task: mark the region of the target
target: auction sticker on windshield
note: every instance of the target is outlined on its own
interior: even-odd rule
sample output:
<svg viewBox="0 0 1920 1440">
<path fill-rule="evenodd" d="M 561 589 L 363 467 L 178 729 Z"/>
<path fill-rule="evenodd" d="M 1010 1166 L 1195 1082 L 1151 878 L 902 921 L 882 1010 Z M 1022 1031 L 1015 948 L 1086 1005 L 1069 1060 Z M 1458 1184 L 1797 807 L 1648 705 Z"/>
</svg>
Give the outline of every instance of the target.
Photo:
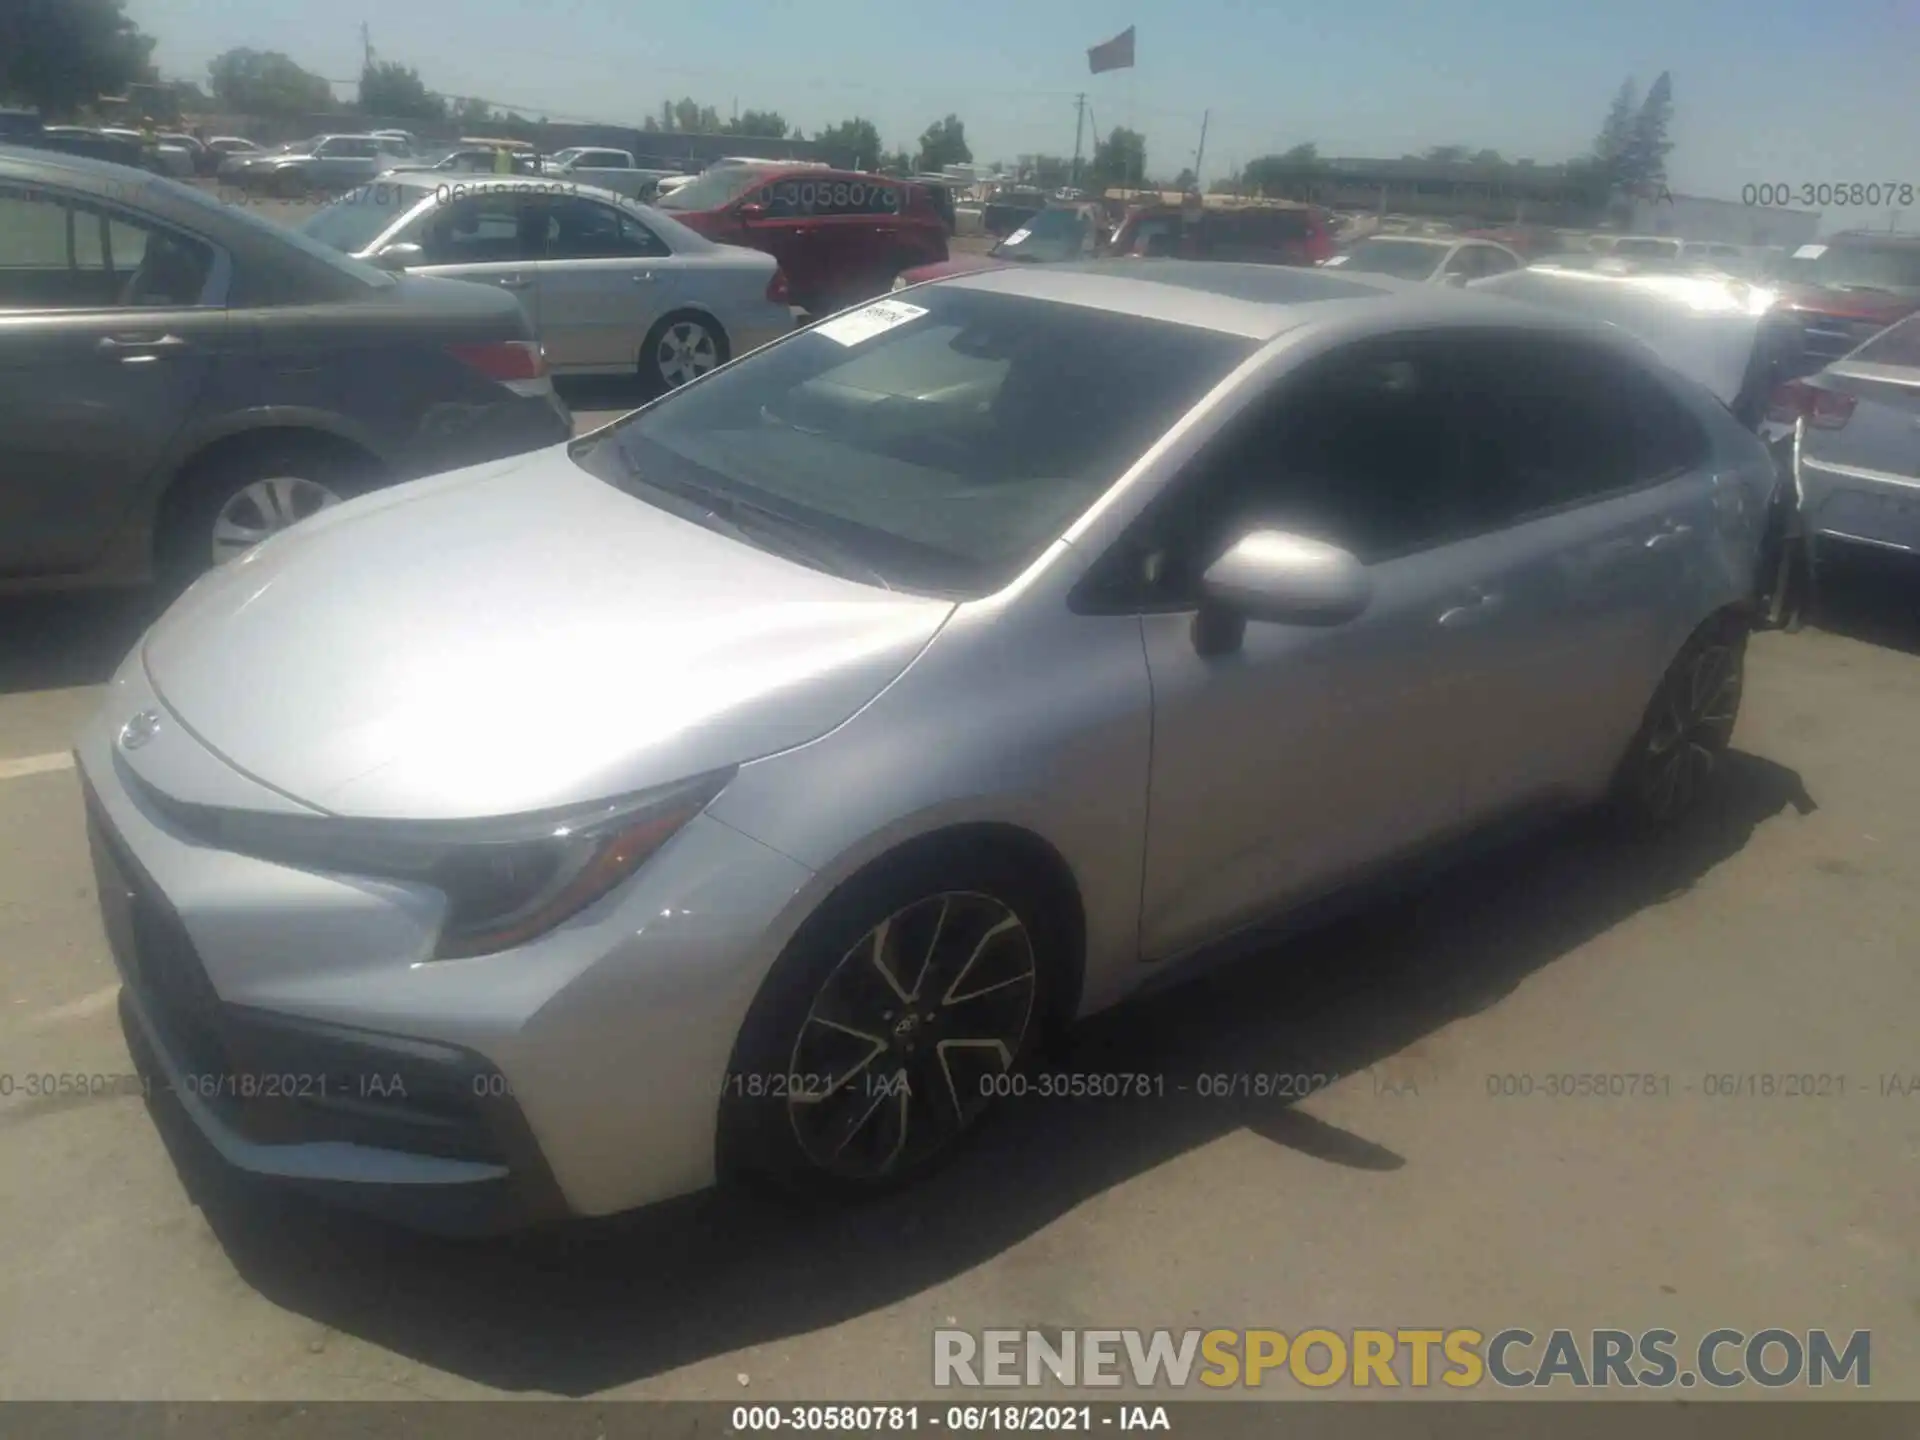
<svg viewBox="0 0 1920 1440">
<path fill-rule="evenodd" d="M 852 347 L 929 313 L 924 308 L 896 301 L 879 301 L 835 318 L 816 327 L 815 332 L 844 346 Z"/>
<path fill-rule="evenodd" d="M 1825 253 L 1828 247 L 1824 244 L 1814 243 L 1800 246 L 1794 253 L 1792 258 L 1805 260 L 1816 259 Z"/>
<path fill-rule="evenodd" d="M 1029 237 L 1032 232 L 1030 227 L 1021 227 L 1007 236 L 1004 243 L 1011 246 L 1021 243 Z"/>
</svg>

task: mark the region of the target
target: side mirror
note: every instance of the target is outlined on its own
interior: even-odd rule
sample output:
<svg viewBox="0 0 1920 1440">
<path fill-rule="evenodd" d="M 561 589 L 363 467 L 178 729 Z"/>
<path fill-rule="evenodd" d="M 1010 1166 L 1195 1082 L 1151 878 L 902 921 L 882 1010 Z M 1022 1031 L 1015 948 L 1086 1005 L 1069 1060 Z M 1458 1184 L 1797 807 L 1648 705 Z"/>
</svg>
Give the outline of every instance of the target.
<svg viewBox="0 0 1920 1440">
<path fill-rule="evenodd" d="M 1372 585 L 1364 565 L 1351 553 L 1322 541 L 1275 530 L 1255 530 L 1243 536 L 1207 569 L 1201 580 L 1202 602 L 1194 623 L 1194 643 L 1201 654 L 1221 654 L 1239 648 L 1246 620 L 1321 627 L 1341 625 L 1359 616 L 1371 601 Z"/>
<path fill-rule="evenodd" d="M 749 201 L 741 203 L 736 210 L 737 217 L 743 222 L 751 222 L 765 218 L 767 214 L 767 208 L 764 204 Z"/>
<path fill-rule="evenodd" d="M 424 250 L 419 244 L 402 242 L 387 245 L 372 257 L 373 263 L 380 269 L 391 272 L 403 271 L 424 261 Z"/>
<path fill-rule="evenodd" d="M 1451 288 L 1464 288 L 1468 278 L 1464 273 L 1456 272 L 1447 272 L 1442 279 L 1442 283 Z"/>
</svg>

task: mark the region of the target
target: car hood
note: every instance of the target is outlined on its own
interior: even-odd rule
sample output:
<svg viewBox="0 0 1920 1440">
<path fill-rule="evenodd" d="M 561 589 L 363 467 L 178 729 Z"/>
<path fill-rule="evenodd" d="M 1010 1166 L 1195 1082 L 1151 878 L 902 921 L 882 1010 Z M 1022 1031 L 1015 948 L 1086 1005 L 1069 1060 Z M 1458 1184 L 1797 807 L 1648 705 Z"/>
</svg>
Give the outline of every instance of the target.
<svg viewBox="0 0 1920 1440">
<path fill-rule="evenodd" d="M 912 268 L 902 273 L 902 278 L 911 284 L 962 274 L 1010 268 L 1014 263 L 985 255 L 959 254 L 945 261 Z"/>
<path fill-rule="evenodd" d="M 1783 308 L 1849 319 L 1880 321 L 1890 324 L 1920 309 L 1920 295 L 1887 293 L 1879 291 L 1838 289 L 1808 285 L 1788 285 L 1782 291 Z"/>
<path fill-rule="evenodd" d="M 458 819 L 517 814 L 631 793 L 804 744 L 842 724 L 903 671 L 951 614 L 952 603 L 881 590 L 804 567 L 663 511 L 585 473 L 563 447 L 396 487 L 332 509 L 200 580 L 157 624 L 143 645 L 149 680 L 184 728 L 246 775 L 318 810 L 372 818 Z"/>
</svg>

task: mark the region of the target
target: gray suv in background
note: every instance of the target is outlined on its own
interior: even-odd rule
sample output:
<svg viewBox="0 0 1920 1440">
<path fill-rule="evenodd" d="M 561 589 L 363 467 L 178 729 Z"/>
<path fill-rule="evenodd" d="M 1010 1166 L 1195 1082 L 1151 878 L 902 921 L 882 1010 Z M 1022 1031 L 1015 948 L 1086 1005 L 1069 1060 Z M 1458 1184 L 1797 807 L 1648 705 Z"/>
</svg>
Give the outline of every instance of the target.
<svg viewBox="0 0 1920 1440">
<path fill-rule="evenodd" d="M 137 583 L 157 574 L 178 584 L 337 500 L 398 481 L 540 448 L 567 439 L 572 425 L 523 310 L 513 295 L 466 282 L 388 275 L 178 182 L 98 161 L 0 146 L 0 591 Z"/>
</svg>

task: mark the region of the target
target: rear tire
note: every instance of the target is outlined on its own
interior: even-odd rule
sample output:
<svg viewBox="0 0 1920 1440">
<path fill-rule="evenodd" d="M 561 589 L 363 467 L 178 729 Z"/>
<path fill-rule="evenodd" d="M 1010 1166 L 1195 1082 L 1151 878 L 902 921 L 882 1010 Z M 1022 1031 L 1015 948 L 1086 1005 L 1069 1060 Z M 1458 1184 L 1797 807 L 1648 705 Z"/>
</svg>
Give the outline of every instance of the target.
<svg viewBox="0 0 1920 1440">
<path fill-rule="evenodd" d="M 372 463 L 357 461 L 348 453 L 316 441 L 292 437 L 268 441 L 213 456 L 179 480 L 162 522 L 156 546 L 156 572 L 161 585 L 177 591 L 213 567 L 240 557 L 257 544 L 320 511 L 373 488 Z"/>
<path fill-rule="evenodd" d="M 647 335 L 638 360 L 642 378 L 662 392 L 676 388 L 725 363 L 730 355 L 729 341 L 722 326 L 710 317 L 695 311 L 679 311 L 662 318 Z"/>
<path fill-rule="evenodd" d="M 304 172 L 296 170 L 280 171 L 274 178 L 273 188 L 277 196 L 283 199 L 297 201 L 306 199 L 311 191 L 311 184 Z"/>
<path fill-rule="evenodd" d="M 1057 1009 L 1064 935 L 1043 891 L 1012 857 L 988 848 L 939 849 L 887 866 L 840 889 L 801 927 L 762 986 L 737 1039 L 719 1109 L 719 1161 L 723 1175 L 768 1183 L 792 1195 L 849 1200 L 895 1188 L 935 1170 L 957 1153 L 1000 1099 L 996 1089 L 1029 1062 Z"/>
<path fill-rule="evenodd" d="M 1629 832 L 1648 836 L 1671 828 L 1697 807 L 1717 773 L 1736 723 L 1743 684 L 1748 627 L 1732 617 L 1719 617 L 1704 626 L 1692 636 L 1663 675 L 1617 773 L 1612 798 L 1613 812 Z"/>
</svg>

